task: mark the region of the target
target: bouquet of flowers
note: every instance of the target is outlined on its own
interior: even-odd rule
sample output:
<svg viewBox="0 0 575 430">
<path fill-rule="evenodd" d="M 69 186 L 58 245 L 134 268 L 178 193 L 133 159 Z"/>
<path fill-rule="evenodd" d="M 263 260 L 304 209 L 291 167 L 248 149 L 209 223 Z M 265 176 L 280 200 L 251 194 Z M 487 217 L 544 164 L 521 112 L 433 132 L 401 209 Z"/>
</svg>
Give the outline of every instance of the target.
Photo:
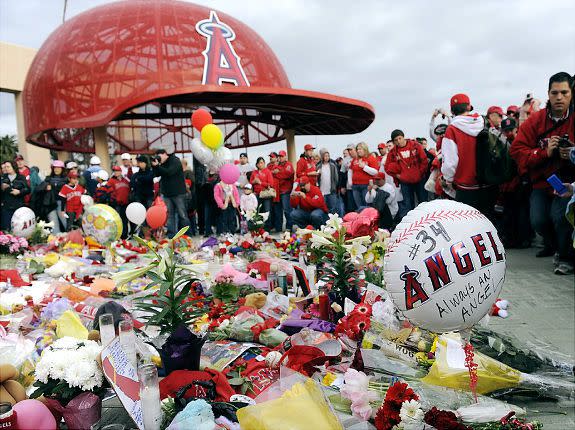
<svg viewBox="0 0 575 430">
<path fill-rule="evenodd" d="M 26 238 L 14 236 L 10 234 L 0 231 L 0 254 L 11 254 L 11 255 L 24 253 L 28 248 L 28 242 Z"/>
<path fill-rule="evenodd" d="M 57 340 L 44 350 L 36 366 L 35 373 L 36 381 L 33 385 L 37 388 L 30 397 L 35 398 L 42 396 L 55 399 L 65 404 L 81 393 L 90 391 L 98 394 L 102 387 L 104 381 L 102 371 L 98 362 L 98 358 L 102 348 L 95 341 L 78 339 L 70 337 L 64 337 Z"/>
<path fill-rule="evenodd" d="M 53 222 L 46 223 L 45 221 L 41 220 L 37 222 L 34 230 L 28 240 L 29 244 L 33 245 L 46 244 L 50 235 L 52 231 L 53 226 Z"/>
</svg>

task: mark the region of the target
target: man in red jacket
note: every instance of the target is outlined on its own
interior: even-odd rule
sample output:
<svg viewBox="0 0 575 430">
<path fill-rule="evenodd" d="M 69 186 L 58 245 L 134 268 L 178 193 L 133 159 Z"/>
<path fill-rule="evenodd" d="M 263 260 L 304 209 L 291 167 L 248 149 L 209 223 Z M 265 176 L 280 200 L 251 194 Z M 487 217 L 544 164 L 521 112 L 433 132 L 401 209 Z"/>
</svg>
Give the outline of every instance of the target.
<svg viewBox="0 0 575 430">
<path fill-rule="evenodd" d="M 294 170 L 292 165 L 287 158 L 287 152 L 282 150 L 277 154 L 279 155 L 278 172 L 273 175 L 279 179 L 279 194 L 283 211 L 286 221 L 286 230 L 291 231 L 293 223 L 291 217 L 290 193 L 292 191 L 294 179 Z"/>
<path fill-rule="evenodd" d="M 516 138 L 511 145 L 510 153 L 517 163 L 520 173 L 529 173 L 533 188 L 530 199 L 531 207 L 530 214 L 532 227 L 544 238 L 544 248 L 535 255 L 539 257 L 552 256 L 555 252 L 554 265 L 556 274 L 573 274 L 573 252 L 571 244 L 573 229 L 564 216 L 569 199 L 555 194 L 546 180 L 555 173 L 563 183 L 569 183 L 575 180 L 575 170 L 568 160 L 561 158 L 559 151 L 561 147 L 575 146 L 575 117 L 573 99 L 573 78 L 567 73 L 561 72 L 550 77 L 548 91 L 549 100 L 545 109 L 532 113 L 520 127 Z"/>
<path fill-rule="evenodd" d="M 488 217 L 492 214 L 496 195 L 491 189 L 479 184 L 477 179 L 476 160 L 476 137 L 483 130 L 485 125 L 483 117 L 477 113 L 473 114 L 469 113 L 473 110 L 468 96 L 464 94 L 456 94 L 451 99 L 451 111 L 454 117 L 446 130 L 441 143 L 442 157 L 441 171 L 443 175 L 443 183 L 445 192 L 456 200 L 469 205 L 479 210 Z"/>
<path fill-rule="evenodd" d="M 296 190 L 292 192 L 290 200 L 291 205 L 294 209 L 291 213 L 293 223 L 304 229 L 310 223 L 315 229 L 319 229 L 322 224 L 328 219 L 327 215 L 328 211 L 324 198 L 319 187 L 311 184 L 310 179 L 306 176 L 302 176 L 299 180 L 299 186 Z"/>
<path fill-rule="evenodd" d="M 394 130 L 391 135 L 394 146 L 389 152 L 385 164 L 385 172 L 390 175 L 395 179 L 396 185 L 400 186 L 403 197 L 403 200 L 399 202 L 399 210 L 397 216 L 399 222 L 410 210 L 415 209 L 415 197 L 419 203 L 427 201 L 427 192 L 424 187 L 428 165 L 428 159 L 422 146 L 416 140 L 405 139 L 404 134 L 402 130 Z"/>
<path fill-rule="evenodd" d="M 316 185 L 316 182 L 318 174 L 316 167 L 315 161 L 313 159 L 313 152 L 315 148 L 312 144 L 306 144 L 304 147 L 304 152 L 298 161 L 296 167 L 296 180 L 299 180 L 300 177 L 306 176 L 311 180 L 312 185 Z"/>
</svg>

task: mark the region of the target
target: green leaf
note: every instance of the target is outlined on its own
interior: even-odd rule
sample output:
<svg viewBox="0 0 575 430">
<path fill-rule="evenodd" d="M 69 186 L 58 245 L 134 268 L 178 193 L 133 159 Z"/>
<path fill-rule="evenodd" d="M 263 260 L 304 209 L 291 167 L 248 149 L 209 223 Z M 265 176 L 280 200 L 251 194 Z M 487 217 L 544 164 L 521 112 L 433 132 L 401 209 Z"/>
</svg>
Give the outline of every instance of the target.
<svg viewBox="0 0 575 430">
<path fill-rule="evenodd" d="M 189 228 L 189 226 L 186 226 L 179 230 L 176 234 L 171 240 L 172 243 L 179 239 L 182 236 L 186 233 Z"/>
<path fill-rule="evenodd" d="M 228 383 L 231 385 L 236 386 L 241 385 L 245 382 L 245 378 L 239 377 L 240 378 L 236 377 L 237 378 L 232 378 L 228 380 Z"/>
</svg>

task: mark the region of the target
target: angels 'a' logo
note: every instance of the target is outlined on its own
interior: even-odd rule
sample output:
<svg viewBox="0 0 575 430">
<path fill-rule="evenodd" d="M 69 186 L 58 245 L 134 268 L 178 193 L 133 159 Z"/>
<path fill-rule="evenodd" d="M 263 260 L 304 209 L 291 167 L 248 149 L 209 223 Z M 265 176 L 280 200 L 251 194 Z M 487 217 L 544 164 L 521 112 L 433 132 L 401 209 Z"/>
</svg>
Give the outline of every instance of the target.
<svg viewBox="0 0 575 430">
<path fill-rule="evenodd" d="M 220 21 L 215 11 L 210 11 L 210 18 L 197 22 L 196 29 L 202 36 L 207 38 L 206 48 L 202 53 L 205 59 L 202 84 L 221 85 L 225 83 L 230 83 L 237 86 L 251 86 L 241 65 L 241 59 L 236 53 L 231 43 L 235 38 L 235 34 L 231 27 Z"/>
<path fill-rule="evenodd" d="M 418 281 L 419 273 L 418 271 L 409 269 L 407 266 L 404 266 L 404 271 L 400 275 L 400 279 L 405 282 L 404 290 L 405 294 L 406 310 L 410 310 L 413 309 L 415 303 L 419 301 L 424 302 L 428 300 L 428 296 L 423 289 L 420 282 Z"/>
</svg>

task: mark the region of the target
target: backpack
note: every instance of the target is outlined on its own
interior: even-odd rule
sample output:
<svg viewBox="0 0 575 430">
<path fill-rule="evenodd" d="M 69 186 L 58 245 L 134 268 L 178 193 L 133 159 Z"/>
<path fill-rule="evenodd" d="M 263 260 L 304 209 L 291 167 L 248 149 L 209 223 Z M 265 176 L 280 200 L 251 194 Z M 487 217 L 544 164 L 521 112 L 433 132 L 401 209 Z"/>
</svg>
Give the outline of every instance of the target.
<svg viewBox="0 0 575 430">
<path fill-rule="evenodd" d="M 476 139 L 476 172 L 478 183 L 484 185 L 499 185 L 509 181 L 517 174 L 516 164 L 509 154 L 509 144 L 500 139 L 500 136 L 490 132 L 488 128 L 484 128 L 478 135 Z"/>
</svg>

